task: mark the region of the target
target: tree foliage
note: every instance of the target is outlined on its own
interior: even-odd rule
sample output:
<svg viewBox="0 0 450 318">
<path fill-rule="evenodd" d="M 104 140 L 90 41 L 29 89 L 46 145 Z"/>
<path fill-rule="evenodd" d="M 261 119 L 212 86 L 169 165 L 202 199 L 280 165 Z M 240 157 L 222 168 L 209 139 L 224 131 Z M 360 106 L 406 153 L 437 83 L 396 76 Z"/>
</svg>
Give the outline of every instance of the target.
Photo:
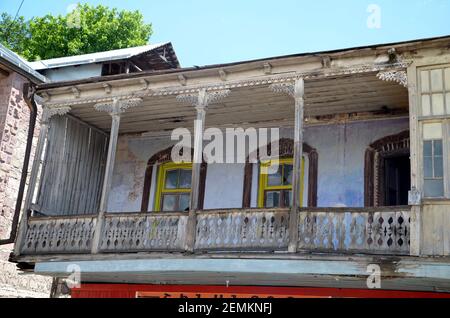
<svg viewBox="0 0 450 318">
<path fill-rule="evenodd" d="M 143 15 L 138 11 L 119 10 L 100 5 L 95 7 L 88 4 L 79 4 L 72 12 L 64 16 L 47 15 L 43 17 L 35 17 L 26 22 L 22 16 L 14 21 L 8 14 L 2 13 L 0 23 L 0 42 L 30 61 L 35 60 L 83 54 L 137 46 L 147 44 L 152 32 L 152 25 L 144 23 Z"/>
</svg>

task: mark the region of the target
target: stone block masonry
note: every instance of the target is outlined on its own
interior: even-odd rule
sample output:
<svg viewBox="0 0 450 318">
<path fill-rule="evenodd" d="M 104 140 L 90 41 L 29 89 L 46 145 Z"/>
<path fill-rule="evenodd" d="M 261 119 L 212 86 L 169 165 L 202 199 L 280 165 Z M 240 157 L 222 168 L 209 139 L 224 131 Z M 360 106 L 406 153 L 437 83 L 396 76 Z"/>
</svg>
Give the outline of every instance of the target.
<svg viewBox="0 0 450 318">
<path fill-rule="evenodd" d="M 27 80 L 16 73 L 11 73 L 8 77 L 0 80 L 0 239 L 9 238 L 19 187 L 26 147 L 30 112 L 29 108 L 23 97 L 23 85 Z M 48 297 L 50 292 L 51 279 L 33 275 L 23 275 L 18 272 L 15 264 L 7 262 L 13 245 L 8 246 L 0 246 L 0 297 Z M 31 163 L 39 132 L 39 126 L 37 122 L 31 157 Z"/>
</svg>

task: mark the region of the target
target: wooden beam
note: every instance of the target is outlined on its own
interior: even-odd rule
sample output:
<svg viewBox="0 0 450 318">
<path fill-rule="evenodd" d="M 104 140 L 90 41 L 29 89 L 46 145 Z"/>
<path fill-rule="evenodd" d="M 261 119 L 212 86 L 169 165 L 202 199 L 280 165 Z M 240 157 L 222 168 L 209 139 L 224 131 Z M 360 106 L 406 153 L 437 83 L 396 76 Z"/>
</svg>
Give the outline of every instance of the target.
<svg viewBox="0 0 450 318">
<path fill-rule="evenodd" d="M 118 137 L 119 133 L 120 123 L 120 100 L 115 99 L 111 106 L 111 110 L 110 114 L 112 118 L 107 159 L 100 203 L 99 212 L 96 225 L 95 232 L 92 245 L 92 254 L 97 254 L 99 250 L 101 235 L 102 224 L 104 219 L 104 214 L 106 213 L 110 189 L 111 189 L 115 161 Z"/>
<path fill-rule="evenodd" d="M 288 248 L 289 252 L 293 253 L 297 252 L 298 240 L 298 212 L 301 205 L 300 201 L 301 197 L 300 193 L 301 189 L 301 169 L 303 154 L 304 106 L 304 82 L 303 78 L 300 78 L 295 81 L 294 87 L 295 113 L 294 144 L 294 148 L 292 188 L 292 207 L 290 212 L 289 231 L 289 246 Z"/>
<path fill-rule="evenodd" d="M 0 78 L 4 78 L 3 77 L 5 78 L 9 76 L 10 74 L 10 72 L 2 68 L 0 68 Z"/>
<path fill-rule="evenodd" d="M 196 119 L 194 125 L 194 149 L 192 169 L 192 177 L 190 199 L 190 204 L 187 234 L 187 240 L 185 248 L 188 252 L 193 252 L 195 243 L 196 217 L 197 210 L 199 210 L 200 179 L 201 167 L 203 159 L 203 134 L 205 123 L 207 100 L 207 93 L 205 89 L 199 91 L 197 105 L 195 106 L 197 113 Z"/>
</svg>

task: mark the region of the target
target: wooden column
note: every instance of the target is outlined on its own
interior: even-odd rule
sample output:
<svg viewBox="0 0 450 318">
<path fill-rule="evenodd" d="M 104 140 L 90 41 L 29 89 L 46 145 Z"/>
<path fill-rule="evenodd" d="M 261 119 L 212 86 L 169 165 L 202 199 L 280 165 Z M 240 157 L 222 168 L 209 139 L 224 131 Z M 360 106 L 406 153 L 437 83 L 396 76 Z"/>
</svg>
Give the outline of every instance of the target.
<svg viewBox="0 0 450 318">
<path fill-rule="evenodd" d="M 14 251 L 14 255 L 20 255 L 21 246 L 26 234 L 29 212 L 38 181 L 41 160 L 46 143 L 49 129 L 50 119 L 56 115 L 65 115 L 70 111 L 70 107 L 66 107 L 52 108 L 44 107 L 41 119 L 41 123 L 39 135 L 31 171 L 29 183 L 22 212 L 22 217 L 20 222 L 19 229 L 15 244 Z"/>
<path fill-rule="evenodd" d="M 196 119 L 194 123 L 194 142 L 192 170 L 192 179 L 191 184 L 190 203 L 189 216 L 187 224 L 186 240 L 185 245 L 185 250 L 189 252 L 193 252 L 195 243 L 196 221 L 196 214 L 200 207 L 200 184 L 201 168 L 203 160 L 203 134 L 205 125 L 206 111 L 209 104 L 219 100 L 227 96 L 230 91 L 228 90 L 215 91 L 211 93 L 204 89 L 200 89 L 198 94 L 188 94 L 176 96 L 178 101 L 190 103 L 196 108 Z"/>
<path fill-rule="evenodd" d="M 105 171 L 99 208 L 99 212 L 95 229 L 92 245 L 92 254 L 98 253 L 101 242 L 101 232 L 104 220 L 104 216 L 107 211 L 107 207 L 112 181 L 114 169 L 116 153 L 120 124 L 121 114 L 128 108 L 136 106 L 143 101 L 140 99 L 133 99 L 124 101 L 115 98 L 112 103 L 98 104 L 94 106 L 98 111 L 105 111 L 109 113 L 111 117 L 111 128 L 109 140 L 109 144 Z"/>
<path fill-rule="evenodd" d="M 411 205 L 410 238 L 410 254 L 414 256 L 420 256 L 421 246 L 421 233 L 422 229 L 421 210 L 421 202 L 422 184 L 421 180 L 422 176 L 422 169 L 419 158 L 421 136 L 418 119 L 419 109 L 418 110 L 419 104 L 417 94 L 417 79 L 416 66 L 413 64 L 408 67 L 407 74 L 407 81 L 409 96 L 409 108 L 410 130 L 410 144 L 411 190 L 409 193 L 409 204 Z"/>
<path fill-rule="evenodd" d="M 294 89 L 295 111 L 294 148 L 292 188 L 292 206 L 290 214 L 289 229 L 289 252 L 296 253 L 298 244 L 298 212 L 301 205 L 300 199 L 301 197 L 300 193 L 301 189 L 301 169 L 303 153 L 303 133 L 304 127 L 303 123 L 304 117 L 304 82 L 303 78 L 300 78 L 295 81 Z"/>
<path fill-rule="evenodd" d="M 294 99 L 295 105 L 295 118 L 294 141 L 294 157 L 292 187 L 292 205 L 289 218 L 289 244 L 288 251 L 291 253 L 296 253 L 298 244 L 298 212 L 301 205 L 300 199 L 301 183 L 301 169 L 303 153 L 304 107 L 304 79 L 300 77 L 293 82 L 279 83 L 271 85 L 271 89 L 275 92 L 280 93 L 287 93 Z"/>
</svg>

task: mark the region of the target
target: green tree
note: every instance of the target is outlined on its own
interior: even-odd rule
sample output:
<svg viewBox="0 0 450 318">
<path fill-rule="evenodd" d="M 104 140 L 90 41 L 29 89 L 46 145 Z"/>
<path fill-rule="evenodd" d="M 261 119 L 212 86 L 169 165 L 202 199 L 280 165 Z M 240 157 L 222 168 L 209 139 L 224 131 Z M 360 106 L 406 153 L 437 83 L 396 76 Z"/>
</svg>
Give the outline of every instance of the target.
<svg viewBox="0 0 450 318">
<path fill-rule="evenodd" d="M 72 12 L 64 16 L 47 15 L 43 17 L 36 17 L 26 22 L 21 18 L 14 23 L 16 32 L 21 35 L 14 39 L 6 32 L 0 34 L 0 41 L 29 60 L 35 60 L 90 53 L 143 45 L 147 44 L 152 33 L 152 25 L 144 23 L 142 14 L 138 11 L 119 10 L 100 5 L 95 7 L 88 4 L 79 4 Z M 12 21 L 11 17 L 3 14 L 0 23 L 0 29 Z"/>
<path fill-rule="evenodd" d="M 28 37 L 28 24 L 23 17 L 19 17 L 15 19 L 10 15 L 6 13 L 2 13 L 0 16 L 0 42 L 6 46 L 13 51 L 21 53 L 27 49 L 24 46 L 26 41 Z"/>
</svg>

